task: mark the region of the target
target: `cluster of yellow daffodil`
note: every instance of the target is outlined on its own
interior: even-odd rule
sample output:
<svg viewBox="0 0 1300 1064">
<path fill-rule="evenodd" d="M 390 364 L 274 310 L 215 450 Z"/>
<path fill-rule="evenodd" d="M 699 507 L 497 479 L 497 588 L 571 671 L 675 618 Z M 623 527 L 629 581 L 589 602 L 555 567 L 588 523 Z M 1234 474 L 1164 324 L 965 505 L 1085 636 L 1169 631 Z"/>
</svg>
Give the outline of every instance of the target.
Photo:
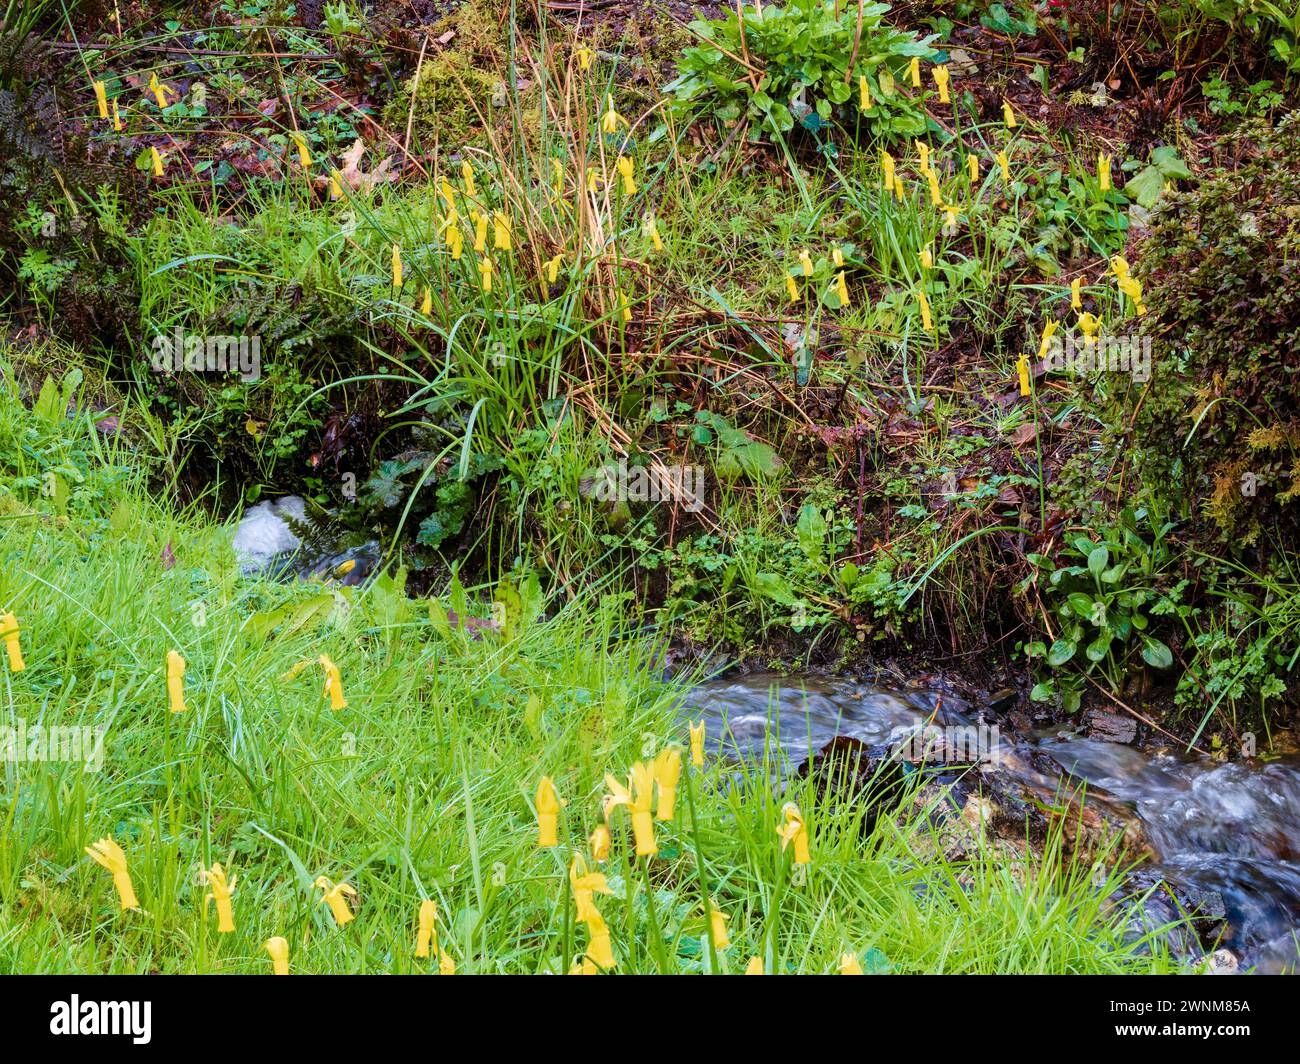
<svg viewBox="0 0 1300 1064">
<path fill-rule="evenodd" d="M 97 113 L 100 120 L 111 121 L 113 131 L 121 133 L 124 128 L 117 98 L 108 99 L 106 82 L 102 80 L 94 80 L 91 85 L 96 99 Z M 148 91 L 153 94 L 160 110 L 164 109 L 169 105 L 168 94 L 177 92 L 172 87 L 160 81 L 155 71 L 150 76 Z M 162 177 L 164 173 L 164 156 L 155 145 L 149 147 L 151 169 L 154 177 Z"/>
</svg>

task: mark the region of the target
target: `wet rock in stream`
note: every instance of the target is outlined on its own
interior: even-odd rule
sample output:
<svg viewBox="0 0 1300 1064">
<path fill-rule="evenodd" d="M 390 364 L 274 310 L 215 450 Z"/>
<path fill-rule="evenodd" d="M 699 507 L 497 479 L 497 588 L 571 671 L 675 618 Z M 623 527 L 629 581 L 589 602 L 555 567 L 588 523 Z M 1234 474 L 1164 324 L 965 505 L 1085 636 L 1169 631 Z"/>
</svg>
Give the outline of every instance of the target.
<svg viewBox="0 0 1300 1064">
<path fill-rule="evenodd" d="M 344 545 L 345 537 L 329 527 L 328 523 L 308 516 L 305 500 L 297 496 L 286 496 L 276 500 L 265 500 L 245 509 L 231 541 L 245 575 L 263 574 L 276 578 L 297 576 L 335 579 L 346 585 L 360 584 L 380 563 L 381 553 L 377 543 L 370 541 L 354 546 Z"/>
</svg>

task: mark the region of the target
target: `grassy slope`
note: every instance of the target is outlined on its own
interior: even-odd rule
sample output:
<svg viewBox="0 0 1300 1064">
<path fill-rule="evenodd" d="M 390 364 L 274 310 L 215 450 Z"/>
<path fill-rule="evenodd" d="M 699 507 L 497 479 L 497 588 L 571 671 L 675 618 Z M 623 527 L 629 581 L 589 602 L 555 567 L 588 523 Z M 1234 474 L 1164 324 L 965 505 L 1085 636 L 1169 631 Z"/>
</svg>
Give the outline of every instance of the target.
<svg viewBox="0 0 1300 1064">
<path fill-rule="evenodd" d="M 634 759 L 679 736 L 671 714 L 672 691 L 651 677 L 651 647 L 625 636 L 617 602 L 581 600 L 507 638 L 440 637 L 420 605 L 378 586 L 339 595 L 299 631 L 260 637 L 251 615 L 320 598 L 320 585 L 278 585 L 240 578 L 225 529 L 172 511 L 142 492 L 136 476 L 117 475 L 86 420 L 40 419 L 19 401 L 7 369 L 0 387 L 0 610 L 19 614 L 27 670 L 0 670 L 0 713 L 6 723 L 108 726 L 106 762 L 98 774 L 67 763 L 5 763 L 0 788 L 0 969 L 27 972 L 262 972 L 270 966 L 260 943 L 274 934 L 289 938 L 294 972 L 427 971 L 412 955 L 416 908 L 424 896 L 438 901 L 442 942 L 464 972 L 539 972 L 564 967 L 587 940 L 574 926 L 564 873 L 570 856 L 598 822 L 604 772 L 623 775 Z M 731 923 L 723 962 L 734 972 L 761 953 L 770 971 L 830 972 L 845 950 L 904 971 L 1145 971 L 1162 964 L 1121 952 L 1085 869 L 1027 871 L 992 857 L 961 866 L 916 862 L 928 829 L 884 823 L 863 839 L 860 808 L 822 809 L 800 785 L 795 793 L 811 823 L 813 871 L 796 887 L 775 831 L 778 804 L 759 770 L 742 776 L 712 765 L 685 778 L 675 822 L 657 825 L 661 853 L 646 869 L 628 866 L 626 818 L 616 813 L 609 897 L 600 898 L 622 971 L 697 970 L 703 965 L 698 852 L 708 889 Z M 126 851 L 142 911 L 120 913 L 110 878 L 82 849 L 107 834 Z M 234 934 L 218 935 L 195 872 L 218 861 L 237 876 Z M 541 775 L 551 774 L 565 799 L 558 849 L 538 850 L 532 800 Z M 288 682 L 281 678 L 296 662 L 325 652 L 340 665 L 349 706 L 333 713 L 321 696 L 317 666 Z M 360 893 L 358 917 L 336 928 L 311 882 L 320 875 L 351 883 Z M 162 662 L 171 647 L 186 655 L 186 713 L 168 713 Z M 51 469 L 74 489 L 47 499 L 39 489 Z M 161 563 L 169 543 L 177 564 Z"/>
</svg>

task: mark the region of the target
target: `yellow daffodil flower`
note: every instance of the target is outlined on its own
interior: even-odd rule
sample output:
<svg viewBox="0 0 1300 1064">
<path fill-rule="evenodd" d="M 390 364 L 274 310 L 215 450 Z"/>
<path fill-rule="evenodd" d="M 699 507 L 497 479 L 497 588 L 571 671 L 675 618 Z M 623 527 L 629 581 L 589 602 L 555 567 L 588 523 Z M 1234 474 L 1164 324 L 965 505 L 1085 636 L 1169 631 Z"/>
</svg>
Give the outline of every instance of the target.
<svg viewBox="0 0 1300 1064">
<path fill-rule="evenodd" d="M 392 246 L 391 258 L 392 286 L 395 288 L 401 288 L 403 281 L 402 270 L 401 245 L 395 242 Z"/>
<path fill-rule="evenodd" d="M 84 848 L 87 854 L 110 873 L 119 898 L 121 910 L 139 909 L 139 904 L 133 886 L 125 853 L 112 837 L 106 837 Z"/>
<path fill-rule="evenodd" d="M 691 762 L 694 767 L 703 767 L 705 763 L 704 751 L 705 731 L 705 722 L 702 718 L 698 723 L 691 723 L 689 727 L 691 758 Z"/>
<path fill-rule="evenodd" d="M 920 254 L 920 262 L 923 269 L 928 270 L 932 268 L 934 263 L 933 254 L 931 245 L 926 245 L 922 250 Z"/>
<path fill-rule="evenodd" d="M 170 712 L 175 713 L 184 712 L 186 708 L 184 697 L 183 677 L 186 669 L 186 661 L 176 650 L 169 650 L 166 659 L 166 675 Z"/>
<path fill-rule="evenodd" d="M 1081 278 L 1074 278 L 1071 283 L 1071 308 L 1077 311 L 1082 309 L 1081 292 Z"/>
<path fill-rule="evenodd" d="M 420 306 L 420 313 L 427 318 L 431 313 L 432 308 L 431 291 L 429 287 L 425 286 L 423 291 L 423 295 Z M 349 564 L 355 564 L 350 562 Z"/>
<path fill-rule="evenodd" d="M 431 954 L 431 949 L 434 953 L 438 952 L 436 925 L 436 903 L 428 898 L 421 902 L 418 912 L 418 924 L 416 940 L 415 957 L 420 958 L 428 958 Z"/>
<path fill-rule="evenodd" d="M 478 269 L 481 276 L 481 288 L 484 293 L 491 293 L 493 285 L 493 264 L 491 259 L 485 256 L 478 264 Z"/>
<path fill-rule="evenodd" d="M 357 892 L 350 884 L 343 882 L 334 885 L 326 876 L 320 876 L 313 885 L 324 892 L 317 904 L 327 904 L 338 926 L 343 928 L 355 918 L 347 900 L 348 896 L 357 897 Z"/>
<path fill-rule="evenodd" d="M 312 160 L 306 138 L 303 134 L 299 132 L 291 133 L 291 138 L 294 142 L 297 149 L 300 165 L 305 169 L 311 166 Z"/>
<path fill-rule="evenodd" d="M 1117 255 L 1111 259 L 1111 267 L 1116 277 L 1121 280 L 1129 275 L 1130 271 L 1129 265 L 1123 256 Z"/>
<path fill-rule="evenodd" d="M 343 191 L 339 173 L 337 170 L 332 170 L 330 174 L 330 198 L 332 201 L 340 199 L 343 195 Z"/>
<path fill-rule="evenodd" d="M 630 196 L 636 194 L 637 188 L 634 176 L 634 163 L 632 159 L 621 154 L 616 161 L 616 168 L 622 179 L 624 195 Z"/>
<path fill-rule="evenodd" d="M 113 127 L 116 132 L 122 132 L 123 126 L 120 116 L 118 103 L 116 97 L 112 101 L 112 109 Z"/>
<path fill-rule="evenodd" d="M 968 165 L 969 180 L 973 184 L 977 182 L 979 178 L 980 172 L 978 157 L 974 153 L 967 155 Z"/>
<path fill-rule="evenodd" d="M 1009 102 L 1005 98 L 1002 105 L 1004 121 L 1007 129 L 1013 129 L 1017 127 L 1018 123 L 1014 112 Z"/>
<path fill-rule="evenodd" d="M 726 949 L 730 945 L 726 925 L 730 917 L 712 906 L 709 914 L 710 922 L 710 935 L 714 948 L 718 950 Z"/>
<path fill-rule="evenodd" d="M 164 109 L 168 106 L 166 97 L 166 93 L 171 90 L 165 83 L 159 82 L 156 72 L 151 74 L 148 90 L 154 94 L 157 104 L 160 109 Z"/>
<path fill-rule="evenodd" d="M 919 166 L 922 173 L 927 173 L 930 169 L 930 149 L 928 145 L 922 141 L 916 140 L 914 143 L 917 149 L 919 158 Z"/>
<path fill-rule="evenodd" d="M 1031 395 L 1031 385 L 1029 359 L 1026 354 L 1022 353 L 1017 360 L 1015 367 L 1018 379 L 1019 391 L 1022 397 Z"/>
<path fill-rule="evenodd" d="M 558 198 L 563 196 L 565 185 L 565 180 L 564 169 L 559 159 L 552 158 L 551 162 L 552 166 L 552 180 L 553 194 Z"/>
<path fill-rule="evenodd" d="M 462 179 L 467 195 L 471 197 L 477 197 L 477 192 L 473 168 L 471 164 L 468 160 L 464 160 L 461 165 L 461 171 Z"/>
<path fill-rule="evenodd" d="M 544 776 L 539 780 L 535 797 L 535 803 L 538 826 L 538 847 L 544 848 L 558 845 L 557 831 L 558 817 L 562 804 L 551 777 Z"/>
<path fill-rule="evenodd" d="M 233 933 L 236 929 L 233 920 L 231 901 L 237 877 L 232 876 L 228 879 L 220 863 L 214 863 L 211 869 L 204 870 L 202 874 L 203 880 L 213 888 L 204 898 L 205 913 L 208 901 L 215 902 L 218 916 L 218 933 Z"/>
<path fill-rule="evenodd" d="M 786 287 L 789 299 L 792 304 L 800 301 L 801 295 L 797 282 L 792 272 L 787 272 L 786 279 Z"/>
<path fill-rule="evenodd" d="M 486 251 L 488 218 L 476 210 L 471 210 L 470 216 L 475 226 L 475 236 L 473 246 L 474 251 L 481 255 Z"/>
<path fill-rule="evenodd" d="M 340 670 L 329 656 L 323 654 L 317 659 L 324 672 L 323 696 L 329 699 L 331 710 L 338 711 L 346 708 L 348 704 L 344 696 Z"/>
<path fill-rule="evenodd" d="M 444 950 L 439 949 L 439 974 L 445 976 L 455 975 L 456 971 L 456 964 L 454 958 Z"/>
<path fill-rule="evenodd" d="M 585 72 L 590 68 L 595 55 L 592 49 L 582 44 L 575 51 L 575 55 L 578 60 L 580 69 Z"/>
<path fill-rule="evenodd" d="M 590 960 L 603 969 L 609 969 L 614 967 L 616 963 L 612 948 L 609 930 L 602 916 L 593 908 L 592 917 L 587 920 L 589 939 L 587 955 Z"/>
<path fill-rule="evenodd" d="M 813 270 L 813 264 L 809 253 L 806 248 L 799 252 L 799 262 L 805 278 L 811 277 Z"/>
<path fill-rule="evenodd" d="M 164 163 L 162 154 L 159 152 L 156 146 L 151 146 L 150 149 L 153 172 L 154 176 L 159 178 L 163 176 L 164 170 Z"/>
<path fill-rule="evenodd" d="M 674 746 L 668 746 L 659 752 L 654 763 L 655 780 L 658 787 L 658 799 L 656 816 L 659 821 L 671 822 L 674 816 L 676 791 L 682 767 L 680 750 Z"/>
<path fill-rule="evenodd" d="M 440 186 L 440 194 L 446 205 L 449 212 L 455 212 L 455 190 L 445 176 L 441 179 Z"/>
<path fill-rule="evenodd" d="M 927 180 L 930 193 L 932 206 L 940 207 L 943 201 L 939 184 L 937 174 L 933 169 L 928 169 L 926 173 Z"/>
<path fill-rule="evenodd" d="M 1097 166 L 1100 191 L 1104 192 L 1112 189 L 1112 156 L 1105 153 L 1099 153 Z"/>
<path fill-rule="evenodd" d="M 761 976 L 765 974 L 763 958 L 759 956 L 752 956 L 749 961 L 746 968 L 745 975 L 750 976 L 756 975 Z"/>
<path fill-rule="evenodd" d="M 857 955 L 853 953 L 845 953 L 841 955 L 839 975 L 864 975 Z"/>
<path fill-rule="evenodd" d="M 952 235 L 956 233 L 958 226 L 958 217 L 956 208 L 953 204 L 948 204 L 943 207 L 945 218 L 943 225 L 943 230 L 945 234 Z"/>
<path fill-rule="evenodd" d="M 26 667 L 21 651 L 19 622 L 15 614 L 10 611 L 0 616 L 0 639 L 4 642 L 7 654 L 9 668 L 12 673 L 22 672 Z"/>
<path fill-rule="evenodd" d="M 509 252 L 512 247 L 511 227 L 509 218 L 503 213 L 499 211 L 494 213 L 494 249 Z"/>
<path fill-rule="evenodd" d="M 845 258 L 842 249 L 838 247 L 834 247 L 832 250 L 832 259 L 833 265 L 837 268 L 842 268 L 845 262 Z"/>
<path fill-rule="evenodd" d="M 909 74 L 912 87 L 918 89 L 922 88 L 922 82 L 919 57 L 912 57 L 909 66 Z"/>
<path fill-rule="evenodd" d="M 1142 299 L 1142 290 L 1140 282 L 1130 274 L 1126 274 L 1118 282 L 1119 287 L 1123 293 L 1133 304 L 1138 315 L 1143 315 L 1147 312 Z"/>
<path fill-rule="evenodd" d="M 608 859 L 611 842 L 611 837 L 607 825 L 599 824 L 592 833 L 590 837 L 590 849 L 593 861 L 602 863 Z"/>
<path fill-rule="evenodd" d="M 836 291 L 841 310 L 850 307 L 851 303 L 847 286 L 845 272 L 841 270 L 836 276 L 835 283 Z"/>
<path fill-rule="evenodd" d="M 606 877 L 603 873 L 588 871 L 581 853 L 575 853 L 570 864 L 569 879 L 576 906 L 576 919 L 585 922 L 600 916 L 592 898 L 598 893 L 606 895 L 613 894 L 608 885 Z"/>
<path fill-rule="evenodd" d="M 446 237 L 453 261 L 459 261 L 463 252 L 463 234 L 457 224 L 448 230 Z"/>
<path fill-rule="evenodd" d="M 1046 322 L 1041 337 L 1038 358 L 1040 362 L 1046 358 L 1050 350 L 1052 339 L 1059 326 L 1058 320 L 1053 319 Z"/>
<path fill-rule="evenodd" d="M 548 283 L 554 284 L 557 280 L 560 267 L 563 262 L 563 253 L 558 253 L 544 264 Z"/>
<path fill-rule="evenodd" d="M 896 165 L 895 161 L 889 153 L 882 151 L 882 157 L 881 162 L 884 179 L 884 189 L 887 194 L 893 190 L 896 179 Z"/>
<path fill-rule="evenodd" d="M 1010 183 L 1011 179 L 1009 168 L 1009 161 L 1005 151 L 1000 151 L 996 157 L 1002 176 L 1004 182 Z"/>
<path fill-rule="evenodd" d="M 934 332 L 935 331 L 931 315 L 930 305 L 927 297 L 924 291 L 918 289 L 918 297 L 922 318 L 922 322 L 923 330 L 927 332 Z"/>
<path fill-rule="evenodd" d="M 865 75 L 859 75 L 858 81 L 859 93 L 859 102 L 860 110 L 864 111 L 868 109 L 872 106 L 872 102 L 868 80 Z"/>
<path fill-rule="evenodd" d="M 1078 323 L 1085 336 L 1086 343 L 1090 345 L 1095 342 L 1101 327 L 1101 322 L 1099 318 L 1090 312 L 1085 312 L 1079 316 Z"/>
<path fill-rule="evenodd" d="M 652 242 L 653 247 L 656 252 L 662 252 L 665 248 L 658 230 L 656 217 L 653 212 L 646 212 L 642 219 L 642 229 L 643 235 L 649 238 Z"/>
<path fill-rule="evenodd" d="M 653 856 L 659 852 L 654 834 L 651 809 L 655 776 L 653 764 L 646 762 L 638 762 L 632 766 L 630 791 L 632 798 L 632 811 L 631 815 L 635 845 L 636 856 Z"/>
<path fill-rule="evenodd" d="M 949 68 L 945 63 L 934 66 L 932 73 L 939 93 L 939 102 L 943 104 L 950 104 L 949 84 L 950 80 Z"/>
<path fill-rule="evenodd" d="M 96 98 L 99 118 L 103 120 L 107 120 L 109 116 L 105 82 L 101 80 L 95 80 L 92 85 Z"/>
<path fill-rule="evenodd" d="M 607 94 L 607 108 L 602 117 L 602 130 L 607 134 L 613 134 L 617 132 L 620 123 L 622 119 L 615 109 L 612 94 Z"/>
<path fill-rule="evenodd" d="M 624 322 L 630 322 L 634 319 L 626 293 L 622 289 L 618 289 L 618 296 L 621 312 L 621 316 Z"/>
<path fill-rule="evenodd" d="M 289 975 L 288 963 L 289 955 L 289 948 L 287 940 L 279 935 L 265 941 L 263 945 L 264 950 L 270 955 L 273 963 L 273 974 L 278 975 Z"/>
<path fill-rule="evenodd" d="M 788 802 L 782 808 L 782 825 L 776 829 L 781 841 L 781 847 L 783 852 L 792 841 L 794 845 L 794 863 L 806 865 L 811 862 L 806 824 L 796 803 Z"/>
</svg>

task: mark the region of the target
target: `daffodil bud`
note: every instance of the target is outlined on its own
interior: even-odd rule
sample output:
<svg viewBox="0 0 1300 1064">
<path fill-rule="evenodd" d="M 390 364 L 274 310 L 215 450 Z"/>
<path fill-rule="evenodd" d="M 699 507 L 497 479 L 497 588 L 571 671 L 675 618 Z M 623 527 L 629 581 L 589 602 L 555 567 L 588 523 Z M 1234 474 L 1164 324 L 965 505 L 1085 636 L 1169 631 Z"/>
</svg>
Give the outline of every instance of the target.
<svg viewBox="0 0 1300 1064">
<path fill-rule="evenodd" d="M 859 93 L 859 108 L 864 111 L 872 107 L 872 100 L 868 80 L 865 75 L 859 75 L 858 81 Z"/>
<path fill-rule="evenodd" d="M 392 246 L 391 261 L 392 273 L 392 287 L 401 289 L 403 281 L 403 273 L 401 251 L 400 244 L 394 243 Z"/>
<path fill-rule="evenodd" d="M 980 170 L 978 158 L 974 153 L 967 155 L 969 179 L 973 183 L 978 182 Z"/>
<path fill-rule="evenodd" d="M 550 847 L 558 845 L 557 831 L 558 817 L 562 804 L 551 777 L 543 776 L 538 784 L 535 799 L 538 827 L 538 847 Z"/>
<path fill-rule="evenodd" d="M 1082 310 L 1081 291 L 1081 278 L 1075 277 L 1071 283 L 1071 308 L 1077 311 Z"/>
<path fill-rule="evenodd" d="M 1112 189 L 1112 157 L 1105 153 L 1099 153 L 1098 160 L 1098 176 L 1100 191 L 1104 192 Z"/>
<path fill-rule="evenodd" d="M 849 308 L 851 304 L 844 271 L 840 271 L 837 275 L 835 280 L 836 292 L 839 302 L 840 309 Z"/>
<path fill-rule="evenodd" d="M 924 291 L 918 289 L 918 299 L 921 312 L 923 330 L 927 332 L 935 332 L 930 307 L 928 299 Z"/>
<path fill-rule="evenodd" d="M 420 307 L 420 313 L 427 318 L 431 313 L 432 307 L 431 291 L 427 284 L 424 288 L 423 295 Z"/>
<path fill-rule="evenodd" d="M 150 147 L 152 167 L 154 176 L 158 178 L 162 178 L 164 171 L 163 157 L 155 146 Z"/>
<path fill-rule="evenodd" d="M 322 654 L 318 659 L 324 673 L 323 696 L 329 699 L 331 710 L 336 711 L 346 708 L 348 704 L 344 696 L 340 670 L 329 656 Z"/>
<path fill-rule="evenodd" d="M 668 822 L 672 821 L 674 816 L 676 791 L 681 771 L 681 752 L 674 746 L 667 746 L 657 756 L 654 763 L 655 777 L 658 789 L 657 820 Z"/>
<path fill-rule="evenodd" d="M 1001 151 L 997 153 L 996 158 L 1001 171 L 1003 182 L 1010 183 L 1011 178 L 1009 168 L 1009 161 L 1005 151 Z"/>
<path fill-rule="evenodd" d="M 787 272 L 786 277 L 786 286 L 789 297 L 791 303 L 796 303 L 800 301 L 801 295 L 798 285 L 793 273 Z"/>
<path fill-rule="evenodd" d="M 1031 395 L 1031 389 L 1030 370 L 1028 356 L 1022 352 L 1016 363 L 1016 370 L 1018 378 L 1020 396 L 1024 397 Z"/>
<path fill-rule="evenodd" d="M 918 89 L 922 87 L 922 83 L 919 57 L 912 57 L 909 66 L 909 74 L 912 87 Z"/>
<path fill-rule="evenodd" d="M 170 712 L 177 713 L 186 711 L 184 692 L 183 678 L 186 668 L 186 660 L 175 650 L 170 650 L 167 655 L 166 662 L 166 677 Z"/>
<path fill-rule="evenodd" d="M 807 828 L 798 806 L 794 802 L 784 804 L 782 811 L 783 824 L 777 829 L 783 852 L 792 841 L 794 845 L 794 863 L 806 865 L 811 861 L 808 844 Z"/>
<path fill-rule="evenodd" d="M 473 167 L 468 160 L 463 160 L 461 167 L 462 178 L 466 193 L 471 197 L 477 196 Z"/>
<path fill-rule="evenodd" d="M 484 293 L 491 293 L 493 285 L 493 264 L 491 259 L 485 256 L 478 264 L 478 269 L 481 276 L 481 288 Z"/>
<path fill-rule="evenodd" d="M 1018 123 L 1014 112 L 1009 102 L 1005 98 L 1002 105 L 1004 121 L 1007 129 L 1013 129 L 1017 127 Z"/>
<path fill-rule="evenodd" d="M 494 213 L 494 246 L 496 250 L 510 251 L 512 246 L 510 220 L 500 211 Z"/>
<path fill-rule="evenodd" d="M 436 917 L 436 905 L 432 900 L 426 899 L 421 902 L 418 913 L 418 926 L 415 953 L 416 958 L 426 958 L 430 956 L 431 950 L 437 952 L 436 931 L 435 925 Z"/>
<path fill-rule="evenodd" d="M 935 66 L 932 73 L 939 93 L 939 102 L 943 104 L 950 104 L 949 88 L 950 74 L 946 64 L 940 64 Z"/>
<path fill-rule="evenodd" d="M 103 120 L 107 120 L 109 116 L 107 95 L 105 82 L 101 80 L 95 80 L 92 85 L 96 98 L 99 118 Z"/>
<path fill-rule="evenodd" d="M 730 917 L 715 908 L 711 907 L 710 912 L 710 935 L 714 948 L 718 950 L 726 949 L 730 945 L 726 925 Z"/>
<path fill-rule="evenodd" d="M 705 765 L 704 755 L 705 721 L 701 719 L 697 724 L 692 722 L 689 726 L 691 757 L 691 762 L 694 767 L 701 768 Z"/>
</svg>

